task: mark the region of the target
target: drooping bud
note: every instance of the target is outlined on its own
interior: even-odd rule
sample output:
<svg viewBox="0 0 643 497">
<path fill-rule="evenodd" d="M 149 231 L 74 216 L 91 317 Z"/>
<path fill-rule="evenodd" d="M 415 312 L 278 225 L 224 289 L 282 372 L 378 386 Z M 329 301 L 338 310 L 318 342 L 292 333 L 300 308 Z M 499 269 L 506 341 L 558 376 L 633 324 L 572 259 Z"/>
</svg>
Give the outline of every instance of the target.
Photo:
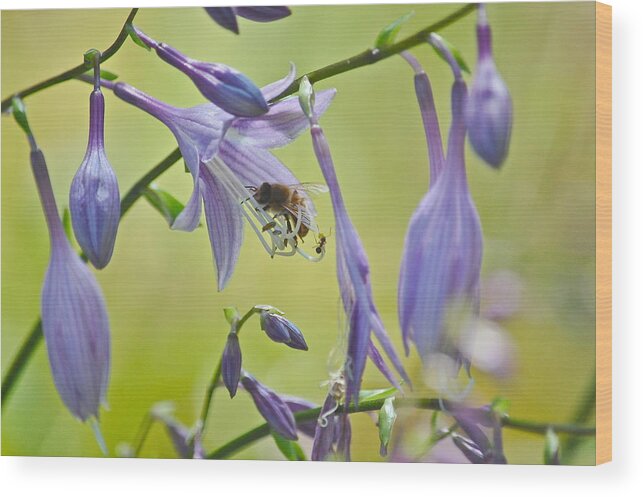
<svg viewBox="0 0 643 497">
<path fill-rule="evenodd" d="M 241 375 L 242 357 L 238 336 L 235 332 L 230 332 L 222 355 L 222 376 L 223 382 L 229 392 L 231 398 L 235 396 L 236 394 Z"/>
<path fill-rule="evenodd" d="M 467 122 L 470 142 L 478 155 L 491 166 L 497 168 L 505 161 L 508 151 L 512 126 L 512 101 L 508 89 L 495 64 L 492 53 L 491 30 L 487 20 L 484 4 L 479 4 L 477 29 L 478 47 L 478 60 L 467 108 Z"/>
<path fill-rule="evenodd" d="M 90 421 L 102 450 L 107 452 L 97 423 L 100 403 L 105 404 L 110 368 L 110 335 L 107 311 L 101 290 L 92 273 L 73 250 L 65 233 L 58 213 L 44 155 L 38 146 L 32 134 L 28 130 L 28 136 L 31 148 L 31 164 L 49 232 L 51 245 L 50 260 L 42 290 L 41 301 L 42 326 L 54 383 L 65 405 L 74 416 L 83 421 Z M 23 129 L 29 130 L 24 111 L 22 115 L 26 124 Z"/>
<path fill-rule="evenodd" d="M 271 427 L 273 429 L 284 437 L 290 440 L 297 440 L 297 436 L 295 420 L 291 410 L 283 399 L 273 391 L 260 383 L 253 377 L 245 372 L 241 382 L 247 392 L 251 395 L 257 409 Z"/>
<path fill-rule="evenodd" d="M 309 350 L 303 335 L 296 325 L 284 317 L 278 314 L 262 311 L 260 318 L 261 328 L 270 339 L 278 343 L 283 343 L 294 349 L 301 350 Z"/>
<path fill-rule="evenodd" d="M 268 105 L 259 88 L 246 76 L 237 70 L 223 64 L 198 61 L 190 58 L 169 45 L 155 41 L 139 29 L 134 27 L 136 34 L 146 45 L 155 50 L 158 56 L 163 60 L 184 73 L 192 80 L 204 97 L 225 111 L 236 116 L 251 117 L 262 115 L 268 112 Z"/>
<path fill-rule="evenodd" d="M 120 195 L 116 176 L 106 156 L 104 145 L 104 97 L 99 86 L 100 81 L 98 63 L 95 64 L 97 74 L 95 87 L 90 96 L 90 117 L 88 145 L 85 156 L 73 179 L 70 190 L 70 209 L 74 233 L 79 244 L 90 261 L 98 269 L 103 269 L 109 262 L 113 252 L 120 216 Z"/>
</svg>

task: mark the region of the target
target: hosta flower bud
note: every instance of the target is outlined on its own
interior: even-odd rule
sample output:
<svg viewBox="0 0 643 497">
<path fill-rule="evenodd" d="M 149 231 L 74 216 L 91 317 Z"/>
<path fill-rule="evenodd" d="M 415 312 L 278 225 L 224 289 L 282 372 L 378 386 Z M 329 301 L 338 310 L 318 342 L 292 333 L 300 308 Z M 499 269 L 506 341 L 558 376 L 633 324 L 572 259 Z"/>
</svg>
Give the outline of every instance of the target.
<svg viewBox="0 0 643 497">
<path fill-rule="evenodd" d="M 237 333 L 229 333 L 222 357 L 222 376 L 223 382 L 229 392 L 231 398 L 235 396 L 237 391 L 238 385 L 240 379 L 242 362 L 242 356 Z"/>
<path fill-rule="evenodd" d="M 251 396 L 259 412 L 264 418 L 270 426 L 274 430 L 284 437 L 290 440 L 297 440 L 297 436 L 295 420 L 291 410 L 283 399 L 273 391 L 260 383 L 254 378 L 245 372 L 241 382 L 245 389 Z"/>
<path fill-rule="evenodd" d="M 236 16 L 240 16 L 252 21 L 259 22 L 272 22 L 288 16 L 292 13 L 288 7 L 280 6 L 249 6 L 247 7 L 205 7 L 206 12 L 209 14 L 211 18 L 221 26 L 239 35 L 239 28 Z"/>
<path fill-rule="evenodd" d="M 283 316 L 265 311 L 262 311 L 260 318 L 261 328 L 267 335 L 270 339 L 278 343 L 283 343 L 295 349 L 302 350 L 309 350 L 302 333 L 295 324 L 290 321 Z"/>
<path fill-rule="evenodd" d="M 478 45 L 478 61 L 467 107 L 467 122 L 470 142 L 478 155 L 491 166 L 497 168 L 501 166 L 507 156 L 512 126 L 512 103 L 510 94 L 504 81 L 497 70 L 492 54 L 491 29 L 487 22 L 484 4 L 480 4 L 477 29 Z"/>
<path fill-rule="evenodd" d="M 247 76 L 236 70 L 223 64 L 202 62 L 190 58 L 167 44 L 157 42 L 138 29 L 133 28 L 140 39 L 148 46 L 154 49 L 160 58 L 184 73 L 192 80 L 204 97 L 225 111 L 236 116 L 251 117 L 262 115 L 268 112 L 268 105 L 261 91 Z"/>
<path fill-rule="evenodd" d="M 103 137 L 104 117 L 104 98 L 99 88 L 95 89 L 90 96 L 90 123 L 88 147 L 84 158 L 73 179 L 70 190 L 70 209 L 74 233 L 79 244 L 90 261 L 97 268 L 102 270 L 109 262 L 113 252 L 120 216 L 120 196 L 116 176 L 105 154 Z"/>
</svg>

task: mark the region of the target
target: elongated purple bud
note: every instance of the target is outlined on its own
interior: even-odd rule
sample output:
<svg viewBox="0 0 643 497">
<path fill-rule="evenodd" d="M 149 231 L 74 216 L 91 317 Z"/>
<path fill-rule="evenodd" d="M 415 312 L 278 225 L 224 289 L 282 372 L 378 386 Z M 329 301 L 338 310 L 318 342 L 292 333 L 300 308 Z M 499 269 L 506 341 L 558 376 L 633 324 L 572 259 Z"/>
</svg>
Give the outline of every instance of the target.
<svg viewBox="0 0 643 497">
<path fill-rule="evenodd" d="M 295 397 L 282 395 L 282 398 L 293 414 L 315 408 L 315 404 L 307 400 Z M 314 437 L 316 428 L 316 420 L 297 423 L 298 430 L 310 437 Z"/>
<path fill-rule="evenodd" d="M 474 464 L 484 464 L 488 462 L 484 454 L 480 448 L 472 441 L 466 438 L 456 434 L 453 434 L 451 438 L 453 442 L 456 446 L 469 461 Z"/>
<path fill-rule="evenodd" d="M 238 336 L 236 333 L 229 333 L 222 357 L 222 376 L 223 382 L 229 392 L 231 398 L 233 398 L 236 394 L 241 375 L 242 357 Z"/>
<path fill-rule="evenodd" d="M 134 28 L 138 36 L 145 44 L 154 49 L 159 57 L 163 60 L 184 73 L 192 80 L 204 97 L 225 111 L 236 116 L 253 117 L 265 114 L 269 109 L 266 100 L 258 87 L 246 76 L 237 70 L 223 64 L 202 62 L 190 58 L 174 48 L 164 43 L 157 42 L 138 29 Z"/>
<path fill-rule="evenodd" d="M 212 19 L 221 26 L 239 35 L 239 28 L 236 16 L 239 16 L 255 22 L 272 22 L 290 16 L 291 12 L 289 8 L 284 6 L 251 6 L 247 7 L 205 7 L 205 9 Z"/>
<path fill-rule="evenodd" d="M 470 142 L 478 155 L 491 166 L 497 168 L 505 161 L 508 151 L 512 126 L 512 100 L 506 84 L 496 68 L 492 53 L 491 29 L 487 21 L 485 8 L 483 4 L 479 4 L 477 29 L 478 47 L 478 61 L 467 108 L 467 121 Z"/>
<path fill-rule="evenodd" d="M 309 350 L 303 335 L 296 325 L 281 315 L 263 311 L 260 317 L 261 328 L 270 339 L 278 343 L 283 343 L 294 349 L 303 350 Z"/>
<path fill-rule="evenodd" d="M 42 291 L 41 306 L 43 328 L 50 364 L 55 385 L 64 403 L 74 416 L 83 421 L 98 417 L 100 404 L 105 403 L 110 371 L 110 333 L 107 313 L 102 293 L 92 273 L 73 250 L 66 237 L 58 214 L 44 156 L 36 147 L 31 153 L 31 162 L 48 226 L 51 240 L 51 255 Z"/>
<path fill-rule="evenodd" d="M 70 190 L 70 209 L 74 233 L 79 244 L 90 261 L 97 268 L 102 270 L 109 262 L 113 252 L 120 216 L 120 197 L 117 179 L 105 153 L 103 136 L 104 120 L 104 96 L 98 88 L 90 94 L 90 123 L 88 147 L 84 158 L 73 179 Z"/>
<path fill-rule="evenodd" d="M 234 8 L 230 7 L 205 7 L 204 9 L 213 20 L 222 27 L 236 34 L 239 34 L 239 27 Z"/>
<path fill-rule="evenodd" d="M 294 417 L 286 402 L 276 393 L 260 383 L 254 378 L 245 372 L 241 383 L 251 396 L 259 412 L 274 430 L 287 439 L 292 440 L 297 440 L 296 424 Z"/>
</svg>

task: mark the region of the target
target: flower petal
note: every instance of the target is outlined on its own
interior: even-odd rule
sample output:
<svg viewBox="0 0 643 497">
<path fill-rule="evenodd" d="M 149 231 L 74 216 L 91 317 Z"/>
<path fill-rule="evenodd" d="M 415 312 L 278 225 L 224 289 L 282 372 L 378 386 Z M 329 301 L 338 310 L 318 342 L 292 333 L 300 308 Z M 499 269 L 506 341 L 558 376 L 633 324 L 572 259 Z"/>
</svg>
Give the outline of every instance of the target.
<svg viewBox="0 0 643 497">
<path fill-rule="evenodd" d="M 249 119 L 245 118 L 235 119 L 226 137 L 229 140 L 242 140 L 244 144 L 262 148 L 273 148 L 282 147 L 290 143 L 309 127 L 309 121 L 303 112 L 296 96 L 291 96 L 271 106 L 269 111 L 262 116 Z M 315 102 L 315 113 L 320 117 L 326 110 L 335 96 L 335 89 L 318 92 Z"/>
<path fill-rule="evenodd" d="M 296 68 L 295 64 L 291 62 L 290 67 L 289 73 L 282 79 L 269 84 L 261 88 L 261 92 L 262 92 L 266 101 L 268 101 L 280 95 L 284 91 L 292 84 L 296 77 Z"/>
<path fill-rule="evenodd" d="M 199 225 L 201 214 L 202 206 L 201 197 L 201 179 L 197 178 L 194 184 L 194 189 L 188 202 L 176 218 L 170 229 L 192 232 Z"/>
<path fill-rule="evenodd" d="M 239 28 L 234 8 L 230 7 L 204 7 L 209 16 L 218 24 L 224 28 L 233 32 L 239 35 Z"/>
<path fill-rule="evenodd" d="M 240 207 L 236 201 L 225 188 L 216 179 L 209 167 L 205 166 L 201 169 L 202 187 L 202 193 L 205 213 L 210 241 L 218 274 L 218 287 L 219 291 L 223 290 L 233 273 L 239 254 L 243 238 L 243 219 Z"/>
<path fill-rule="evenodd" d="M 285 6 L 248 6 L 246 7 L 238 7 L 234 8 L 236 14 L 249 20 L 257 22 L 271 22 L 290 16 L 291 12 L 289 8 Z"/>
</svg>

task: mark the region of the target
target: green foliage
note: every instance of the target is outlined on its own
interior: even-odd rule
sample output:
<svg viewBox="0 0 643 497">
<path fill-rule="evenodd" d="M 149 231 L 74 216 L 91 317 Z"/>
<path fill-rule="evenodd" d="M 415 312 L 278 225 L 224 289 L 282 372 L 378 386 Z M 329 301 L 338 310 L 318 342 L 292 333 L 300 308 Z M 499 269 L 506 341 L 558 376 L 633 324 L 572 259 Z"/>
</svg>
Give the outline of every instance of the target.
<svg viewBox="0 0 643 497">
<path fill-rule="evenodd" d="M 370 401 L 374 401 L 384 399 L 391 397 L 397 393 L 398 389 L 394 387 L 390 387 L 385 389 L 361 390 L 359 394 L 359 402 Z"/>
<path fill-rule="evenodd" d="M 551 465 L 556 465 L 560 464 L 560 444 L 559 439 L 556 433 L 549 427 L 545 436 L 544 460 L 544 464 Z"/>
<path fill-rule="evenodd" d="M 395 397 L 388 397 L 379 412 L 378 422 L 380 445 L 380 455 L 383 457 L 387 455 L 388 444 L 389 444 L 394 423 L 397 417 L 397 414 L 393 402 Z"/>
<path fill-rule="evenodd" d="M 132 40 L 135 43 L 148 51 L 151 51 L 151 48 L 144 43 L 138 35 L 131 24 L 126 25 L 126 31 L 129 36 Z"/>
<path fill-rule="evenodd" d="M 146 199 L 165 219 L 169 226 L 173 224 L 176 218 L 184 208 L 183 204 L 169 193 L 163 190 L 156 184 L 152 182 L 145 190 L 143 194 Z"/>
<path fill-rule="evenodd" d="M 285 456 L 287 460 L 292 461 L 305 461 L 306 459 L 305 455 L 302 448 L 297 442 L 289 440 L 283 437 L 279 434 L 271 430 L 271 434 L 275 442 L 281 453 Z"/>
<path fill-rule="evenodd" d="M 395 42 L 396 38 L 404 23 L 406 23 L 414 14 L 414 12 L 410 12 L 397 19 L 380 31 L 375 41 L 375 47 L 379 49 L 385 48 L 391 45 Z"/>
</svg>

